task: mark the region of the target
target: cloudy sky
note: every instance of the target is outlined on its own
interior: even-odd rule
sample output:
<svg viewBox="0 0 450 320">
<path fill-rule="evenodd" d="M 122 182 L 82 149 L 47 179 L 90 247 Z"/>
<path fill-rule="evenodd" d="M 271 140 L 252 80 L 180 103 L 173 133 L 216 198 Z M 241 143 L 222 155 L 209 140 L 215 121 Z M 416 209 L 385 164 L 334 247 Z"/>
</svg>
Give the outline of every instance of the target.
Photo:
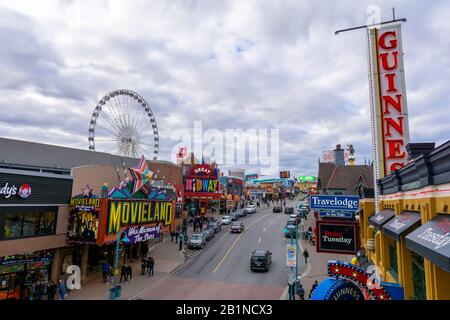
<svg viewBox="0 0 450 320">
<path fill-rule="evenodd" d="M 367 24 L 369 5 L 379 6 L 382 20 L 391 19 L 391 7 L 395 6 L 397 16 L 409 19 L 403 26 L 403 43 L 411 141 L 444 143 L 450 136 L 450 91 L 447 86 L 450 76 L 450 2 L 409 0 L 363 1 L 238 0 L 232 1 L 155 0 L 151 1 L 16 1 L 0 0 L 0 136 L 86 149 L 89 123 L 94 108 L 103 95 L 115 89 L 127 88 L 140 94 L 149 102 L 157 121 L 160 137 L 160 159 L 170 159 L 173 147 L 178 141 L 171 141 L 172 132 L 181 128 L 192 130 L 195 121 L 203 121 L 203 129 L 243 129 L 256 128 L 280 130 L 280 169 L 288 169 L 294 174 L 317 174 L 317 162 L 322 150 L 332 149 L 337 143 L 354 145 L 358 164 L 370 158 L 370 129 L 366 42 L 364 29 L 334 36 L 337 29 Z"/>
</svg>

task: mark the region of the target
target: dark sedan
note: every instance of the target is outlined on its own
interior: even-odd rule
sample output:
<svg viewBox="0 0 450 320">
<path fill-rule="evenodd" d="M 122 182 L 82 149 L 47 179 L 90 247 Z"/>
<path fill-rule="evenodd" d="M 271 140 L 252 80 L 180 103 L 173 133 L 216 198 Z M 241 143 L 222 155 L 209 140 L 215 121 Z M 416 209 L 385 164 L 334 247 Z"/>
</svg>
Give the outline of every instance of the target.
<svg viewBox="0 0 450 320">
<path fill-rule="evenodd" d="M 285 207 L 284 212 L 286 214 L 293 214 L 294 212 L 294 208 L 292 207 Z"/>
<path fill-rule="evenodd" d="M 273 209 L 273 213 L 279 213 L 283 212 L 283 210 L 281 206 L 275 206 Z"/>
<path fill-rule="evenodd" d="M 261 270 L 268 271 L 272 261 L 272 253 L 267 250 L 258 250 L 260 249 L 253 251 L 251 258 L 250 264 L 250 268 L 252 271 L 257 270 Z"/>
</svg>

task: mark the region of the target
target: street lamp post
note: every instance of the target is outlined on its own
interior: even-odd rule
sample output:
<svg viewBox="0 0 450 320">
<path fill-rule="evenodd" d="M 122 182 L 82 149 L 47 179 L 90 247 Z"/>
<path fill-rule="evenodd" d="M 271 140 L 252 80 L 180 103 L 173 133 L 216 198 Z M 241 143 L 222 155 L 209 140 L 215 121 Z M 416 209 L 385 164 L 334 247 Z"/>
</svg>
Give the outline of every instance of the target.
<svg viewBox="0 0 450 320">
<path fill-rule="evenodd" d="M 114 276 L 113 286 L 114 292 L 114 296 L 111 296 L 110 294 L 110 300 L 115 300 L 117 293 L 117 280 L 116 280 L 118 269 L 118 264 L 119 248 L 119 244 L 121 241 L 125 243 L 129 243 L 130 242 L 128 238 L 126 236 L 121 240 L 120 238 L 123 233 L 124 232 L 119 230 L 117 235 L 116 248 L 115 257 Z"/>
</svg>

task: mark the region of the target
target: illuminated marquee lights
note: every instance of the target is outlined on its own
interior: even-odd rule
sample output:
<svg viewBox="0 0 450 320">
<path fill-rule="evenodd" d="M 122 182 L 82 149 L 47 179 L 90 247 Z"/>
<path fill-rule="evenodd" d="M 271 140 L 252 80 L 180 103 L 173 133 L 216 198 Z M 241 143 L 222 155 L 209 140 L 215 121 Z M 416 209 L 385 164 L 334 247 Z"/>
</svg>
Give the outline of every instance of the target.
<svg viewBox="0 0 450 320">
<path fill-rule="evenodd" d="M 351 264 L 340 261 L 330 260 L 328 263 L 328 275 L 331 277 L 344 278 L 357 283 L 360 286 L 366 290 L 373 299 L 378 300 L 393 300 L 389 294 L 384 287 L 380 285 L 379 288 L 375 288 L 371 289 L 367 286 L 367 282 L 371 275 L 359 268 Z"/>
</svg>

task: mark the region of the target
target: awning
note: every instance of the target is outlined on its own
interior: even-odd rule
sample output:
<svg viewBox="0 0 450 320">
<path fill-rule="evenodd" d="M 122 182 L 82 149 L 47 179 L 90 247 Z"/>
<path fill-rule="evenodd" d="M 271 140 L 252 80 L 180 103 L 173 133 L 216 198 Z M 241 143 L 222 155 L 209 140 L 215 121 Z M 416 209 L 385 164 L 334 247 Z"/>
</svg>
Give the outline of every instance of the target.
<svg viewBox="0 0 450 320">
<path fill-rule="evenodd" d="M 386 210 L 379 212 L 380 213 L 374 215 L 369 218 L 369 225 L 373 225 L 376 229 L 381 230 L 382 226 L 383 225 L 390 220 L 395 216 L 395 214 L 394 210 Z"/>
<path fill-rule="evenodd" d="M 448 272 L 450 272 L 450 215 L 446 214 L 442 214 L 433 219 L 406 236 L 406 245 L 408 249 L 428 259 L 433 263 Z"/>
<path fill-rule="evenodd" d="M 419 224 L 421 220 L 421 215 L 417 212 L 406 211 L 396 216 L 388 222 L 383 225 L 382 228 L 383 232 L 394 240 L 399 241 L 401 236 L 407 233 Z"/>
</svg>

